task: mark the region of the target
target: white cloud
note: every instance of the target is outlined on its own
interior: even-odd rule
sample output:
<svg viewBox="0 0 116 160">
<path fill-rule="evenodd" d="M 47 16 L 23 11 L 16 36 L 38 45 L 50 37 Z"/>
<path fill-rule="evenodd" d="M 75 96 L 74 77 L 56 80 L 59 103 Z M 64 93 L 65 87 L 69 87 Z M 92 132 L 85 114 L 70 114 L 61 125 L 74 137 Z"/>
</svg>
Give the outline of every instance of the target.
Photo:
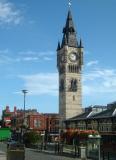
<svg viewBox="0 0 116 160">
<path fill-rule="evenodd" d="M 110 69 L 95 69 L 97 70 L 93 70 L 87 73 L 84 73 L 83 76 L 83 95 L 95 96 L 96 95 L 102 94 L 103 97 L 106 93 L 110 95 L 111 93 L 112 95 L 116 94 L 116 70 Z M 39 74 L 29 75 L 22 75 L 18 76 L 24 81 L 24 87 L 29 90 L 32 95 L 40 95 L 44 94 L 51 95 L 58 95 L 58 74 L 56 73 L 37 73 Z"/>
<path fill-rule="evenodd" d="M 1 0 L 0 1 L 0 24 L 16 24 L 16 25 L 20 23 L 22 19 L 21 13 L 19 9 L 17 9 L 13 3 L 7 1 Z"/>
<path fill-rule="evenodd" d="M 11 58 L 8 56 L 4 55 L 0 55 L 0 64 L 5 64 L 11 62 L 12 62 L 12 58 Z"/>
<path fill-rule="evenodd" d="M 24 86 L 28 91 L 29 89 L 29 93 L 33 95 L 50 95 L 57 96 L 58 94 L 58 74 L 56 73 L 38 73 L 40 74 L 28 75 L 20 75 L 19 78 L 21 78 L 24 82 Z"/>
<path fill-rule="evenodd" d="M 53 56 L 55 55 L 53 51 L 43 51 L 45 52 L 37 51 L 26 51 L 24 52 L 19 52 L 19 55 L 24 56 L 25 56 L 27 57 L 22 59 L 25 60 L 27 61 L 30 60 L 40 60 L 51 61 Z"/>
<path fill-rule="evenodd" d="M 109 77 L 116 76 L 116 70 L 112 69 L 105 69 L 97 68 L 99 69 L 94 69 L 89 71 L 89 72 L 84 73 L 83 76 L 84 76 L 83 81 L 91 80 L 95 80 L 99 78 L 99 79 L 102 78 L 100 79 L 105 79 Z"/>
<path fill-rule="evenodd" d="M 94 70 L 93 68 L 93 70 L 89 72 L 84 74 L 83 81 L 83 94 L 86 95 L 93 95 L 101 93 L 103 94 L 107 93 L 112 94 L 116 94 L 116 70 L 112 69 L 98 69 Z"/>
<path fill-rule="evenodd" d="M 88 55 L 92 53 L 90 52 L 92 51 L 86 50 L 84 51 L 84 55 Z"/>
<path fill-rule="evenodd" d="M 51 61 L 53 59 L 51 57 L 47 57 L 47 56 L 43 58 L 45 61 Z"/>
<path fill-rule="evenodd" d="M 93 65 L 97 65 L 98 63 L 98 61 L 96 59 L 95 61 L 91 61 L 87 63 L 87 67 L 88 65 L 89 67 Z"/>
<path fill-rule="evenodd" d="M 40 59 L 37 57 L 26 57 L 19 60 L 24 61 L 36 61 Z"/>
<path fill-rule="evenodd" d="M 52 57 L 54 56 L 53 54 L 55 53 L 51 51 L 39 52 L 41 51 L 33 51 L 19 52 L 15 53 L 15 54 L 7 49 L 5 50 L 0 50 L 0 64 L 14 63 L 21 62 L 28 62 L 32 61 L 30 62 L 41 61 L 49 61 L 53 59 Z"/>
<path fill-rule="evenodd" d="M 26 56 L 24 55 L 33 56 L 37 56 L 35 55 L 39 56 L 38 55 L 41 57 L 46 56 L 52 56 L 56 53 L 53 51 L 35 51 L 30 50 L 26 51 L 22 51 L 17 54 L 21 55 Z"/>
</svg>

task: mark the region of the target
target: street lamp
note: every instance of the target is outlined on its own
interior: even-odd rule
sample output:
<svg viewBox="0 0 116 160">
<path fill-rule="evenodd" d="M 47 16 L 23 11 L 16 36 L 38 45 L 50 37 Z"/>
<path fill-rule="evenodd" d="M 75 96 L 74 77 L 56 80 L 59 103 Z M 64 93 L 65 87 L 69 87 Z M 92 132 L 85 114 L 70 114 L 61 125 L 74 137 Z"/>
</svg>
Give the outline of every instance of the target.
<svg viewBox="0 0 116 160">
<path fill-rule="evenodd" d="M 100 148 L 100 144 L 101 136 L 99 135 L 89 135 L 88 138 L 94 141 L 94 140 L 98 140 L 98 160 L 101 160 Z"/>
<path fill-rule="evenodd" d="M 28 92 L 28 90 L 24 90 L 26 89 L 22 90 L 22 92 L 24 95 L 24 111 L 23 109 L 24 114 L 23 112 L 24 118 L 23 116 L 24 120 L 24 125 L 25 123 L 25 109 L 26 99 L 26 95 Z"/>
</svg>

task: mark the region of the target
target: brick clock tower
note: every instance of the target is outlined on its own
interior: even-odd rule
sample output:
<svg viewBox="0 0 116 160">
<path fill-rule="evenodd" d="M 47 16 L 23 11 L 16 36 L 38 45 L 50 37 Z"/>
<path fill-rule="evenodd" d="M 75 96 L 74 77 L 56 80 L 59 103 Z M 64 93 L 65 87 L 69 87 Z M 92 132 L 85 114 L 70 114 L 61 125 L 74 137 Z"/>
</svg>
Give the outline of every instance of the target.
<svg viewBox="0 0 116 160">
<path fill-rule="evenodd" d="M 64 28 L 63 29 L 63 34 L 62 43 L 58 42 L 57 53 L 57 66 L 59 74 L 59 111 L 61 123 L 62 128 L 63 126 L 63 121 L 67 119 L 71 118 L 81 113 L 82 111 L 82 86 L 81 81 L 82 75 L 81 70 L 82 72 L 83 58 L 83 48 L 81 40 L 78 42 L 76 34 L 76 31 L 73 22 L 73 21 L 70 9 L 68 12 L 67 20 L 66 18 L 66 24 Z"/>
</svg>

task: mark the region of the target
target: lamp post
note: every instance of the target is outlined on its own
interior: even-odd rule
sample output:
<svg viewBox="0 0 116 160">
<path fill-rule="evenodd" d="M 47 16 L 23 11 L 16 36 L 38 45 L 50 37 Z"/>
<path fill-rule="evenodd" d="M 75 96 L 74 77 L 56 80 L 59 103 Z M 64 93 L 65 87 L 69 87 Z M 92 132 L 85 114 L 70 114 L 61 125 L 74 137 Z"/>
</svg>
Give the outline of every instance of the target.
<svg viewBox="0 0 116 160">
<path fill-rule="evenodd" d="M 23 112 L 24 118 L 23 116 L 24 120 L 23 122 L 24 122 L 25 125 L 25 109 L 26 99 L 26 95 L 28 92 L 28 90 L 24 89 L 25 90 L 22 90 L 23 95 L 24 93 L 24 111 L 23 109 L 24 114 Z"/>
<path fill-rule="evenodd" d="M 88 138 L 92 140 L 98 140 L 99 141 L 98 144 L 98 160 L 101 160 L 100 147 L 100 142 L 101 136 L 99 135 L 89 135 Z"/>
</svg>

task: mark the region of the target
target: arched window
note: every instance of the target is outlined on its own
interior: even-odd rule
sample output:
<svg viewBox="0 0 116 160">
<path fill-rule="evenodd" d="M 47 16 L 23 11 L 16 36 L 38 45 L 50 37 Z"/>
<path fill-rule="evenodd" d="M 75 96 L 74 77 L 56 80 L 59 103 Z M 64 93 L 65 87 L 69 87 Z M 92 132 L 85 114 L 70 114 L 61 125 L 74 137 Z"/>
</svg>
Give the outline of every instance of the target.
<svg viewBox="0 0 116 160">
<path fill-rule="evenodd" d="M 73 65 L 70 65 L 70 72 L 73 73 Z"/>
<path fill-rule="evenodd" d="M 64 91 L 64 81 L 65 80 L 61 79 L 60 84 L 60 91 Z"/>
<path fill-rule="evenodd" d="M 75 74 L 77 72 L 76 68 L 76 64 L 75 67 Z"/>
<path fill-rule="evenodd" d="M 68 69 L 70 73 L 71 71 L 71 66 L 69 64 Z"/>
<path fill-rule="evenodd" d="M 71 91 L 76 92 L 77 90 L 77 80 L 76 79 L 72 79 L 70 85 L 70 89 Z"/>
<path fill-rule="evenodd" d="M 76 67 L 76 72 L 77 74 L 79 69 L 77 65 Z"/>
</svg>

